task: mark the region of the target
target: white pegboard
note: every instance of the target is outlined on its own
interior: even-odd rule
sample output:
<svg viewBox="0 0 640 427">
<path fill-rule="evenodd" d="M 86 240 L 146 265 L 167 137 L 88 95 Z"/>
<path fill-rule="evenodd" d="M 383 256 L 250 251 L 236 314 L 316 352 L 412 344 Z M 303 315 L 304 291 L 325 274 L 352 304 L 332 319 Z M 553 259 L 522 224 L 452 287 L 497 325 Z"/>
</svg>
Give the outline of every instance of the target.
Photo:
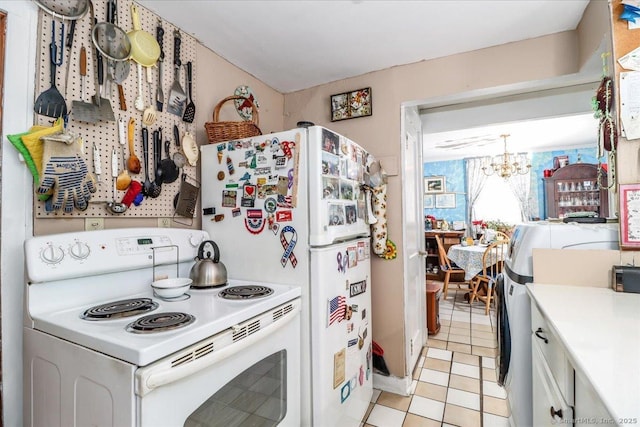
<svg viewBox="0 0 640 427">
<path fill-rule="evenodd" d="M 174 213 L 174 198 L 179 190 L 181 179 L 169 184 L 163 184 L 160 196 L 156 198 L 146 198 L 138 207 L 133 204 L 124 214 L 112 214 L 106 207 L 106 202 L 114 200 L 111 173 L 111 154 L 113 147 L 117 149 L 120 172 L 123 167 L 123 149 L 126 160 L 129 156 L 128 144 L 120 145 L 118 133 L 118 119 L 128 123 L 130 118 L 134 118 L 136 122 L 134 137 L 135 153 L 142 165 L 141 173 L 130 176 L 143 184 L 145 168 L 142 145 L 142 112 L 135 109 L 134 104 L 138 89 L 136 62 L 130 60 L 130 71 L 123 85 L 127 111 L 120 110 L 117 85 L 112 83 L 111 91 L 107 94 L 106 85 L 107 70 L 105 66 L 105 83 L 102 96 L 110 101 L 116 121 L 100 121 L 94 124 L 75 120 L 72 108 L 73 100 L 91 101 L 97 90 L 95 86 L 95 49 L 91 37 L 91 14 L 87 13 L 83 18 L 77 21 L 71 49 L 67 45 L 67 35 L 71 27 L 71 21 L 54 18 L 40 10 L 36 86 L 35 98 L 50 87 L 50 62 L 51 24 L 55 20 L 56 38 L 59 47 L 61 23 L 65 26 L 65 42 L 63 63 L 56 70 L 56 86 L 65 99 L 69 113 L 67 129 L 84 140 L 84 158 L 89 171 L 93 174 L 93 144 L 100 150 L 102 175 L 97 191 L 93 194 L 89 208 L 84 211 L 74 210 L 71 214 L 60 211 L 46 212 L 44 203 L 35 199 L 35 215 L 40 218 L 97 217 L 172 217 Z M 173 126 L 178 125 L 181 139 L 188 130 L 195 139 L 195 123 L 184 122 L 181 118 L 167 111 L 170 90 L 174 79 L 173 53 L 174 33 L 178 28 L 136 3 L 138 7 L 142 29 L 156 38 L 156 27 L 160 24 L 164 30 L 163 45 L 164 56 L 162 89 L 164 93 L 164 110 L 157 113 L 157 120 L 152 126 L 148 126 L 149 140 L 149 178 L 153 181 L 155 168 L 153 164 L 153 131 L 162 128 L 161 158 L 165 158 L 164 140 L 169 140 L 171 157 L 178 150 L 173 135 Z M 180 68 L 180 84 L 187 93 L 186 63 L 192 62 L 194 77 L 196 64 L 196 40 L 180 30 L 181 42 L 180 58 L 183 64 Z M 132 0 L 117 0 L 117 25 L 127 33 L 133 29 L 131 13 Z M 152 69 L 152 86 L 150 95 L 144 66 L 142 80 L 142 97 L 147 107 L 151 101 L 155 105 L 156 87 L 159 76 L 158 63 Z M 80 97 L 81 85 L 79 67 L 81 46 L 85 46 L 87 57 L 87 72 L 84 78 L 84 98 Z M 94 12 L 98 22 L 106 21 L 106 0 L 93 0 Z M 196 168 L 187 164 L 181 171 L 194 181 L 196 177 Z M 36 114 L 36 124 L 51 125 L 54 119 Z M 115 190 L 115 201 L 121 201 L 126 192 Z M 197 107 L 195 79 L 192 83 L 192 98 Z"/>
</svg>

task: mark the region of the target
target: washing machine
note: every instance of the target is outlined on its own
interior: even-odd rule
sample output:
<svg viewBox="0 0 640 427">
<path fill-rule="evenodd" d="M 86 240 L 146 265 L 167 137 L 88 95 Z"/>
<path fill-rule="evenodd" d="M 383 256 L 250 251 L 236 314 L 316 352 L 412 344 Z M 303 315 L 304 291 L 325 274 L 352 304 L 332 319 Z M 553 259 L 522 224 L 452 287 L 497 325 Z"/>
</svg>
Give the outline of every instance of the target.
<svg viewBox="0 0 640 427">
<path fill-rule="evenodd" d="M 531 332 L 531 317 L 530 300 L 526 290 L 525 284 L 534 282 L 532 253 L 534 248 L 575 249 L 619 249 L 619 232 L 617 223 L 588 224 L 568 223 L 553 223 L 545 221 L 540 221 L 517 225 L 512 235 L 504 267 L 503 278 L 497 282 L 496 296 L 498 316 L 498 344 L 499 352 L 496 365 L 498 381 L 507 391 L 511 412 L 510 422 L 517 427 L 532 426 L 532 395 Z"/>
</svg>

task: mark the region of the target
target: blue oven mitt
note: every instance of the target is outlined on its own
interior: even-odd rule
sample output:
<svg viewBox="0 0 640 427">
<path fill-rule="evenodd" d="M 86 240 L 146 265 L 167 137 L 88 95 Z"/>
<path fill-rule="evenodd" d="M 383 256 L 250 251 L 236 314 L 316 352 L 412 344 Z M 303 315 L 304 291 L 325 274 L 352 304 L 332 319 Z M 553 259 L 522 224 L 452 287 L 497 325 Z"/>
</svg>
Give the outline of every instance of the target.
<svg viewBox="0 0 640 427">
<path fill-rule="evenodd" d="M 49 212 L 62 209 L 67 213 L 73 212 L 74 207 L 82 211 L 87 209 L 91 194 L 96 192 L 96 188 L 92 178 L 88 174 L 88 169 L 81 155 L 80 145 L 76 138 L 44 138 L 43 168 L 42 179 L 37 191 L 39 195 L 53 189 L 53 195 L 45 205 L 45 210 Z"/>
</svg>

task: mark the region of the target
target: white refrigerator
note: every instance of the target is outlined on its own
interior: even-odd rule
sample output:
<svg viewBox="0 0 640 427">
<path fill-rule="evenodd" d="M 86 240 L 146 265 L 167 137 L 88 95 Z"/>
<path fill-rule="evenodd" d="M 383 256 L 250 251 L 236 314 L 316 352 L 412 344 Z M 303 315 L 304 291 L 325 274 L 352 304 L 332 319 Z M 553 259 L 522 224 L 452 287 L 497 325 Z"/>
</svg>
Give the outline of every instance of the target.
<svg viewBox="0 0 640 427">
<path fill-rule="evenodd" d="M 225 264 L 230 278 L 288 284 L 301 286 L 303 305 L 301 398 L 302 426 L 359 426 L 371 399 L 373 370 L 372 362 L 370 236 L 364 192 L 360 186 L 368 180 L 367 167 L 375 160 L 362 147 L 345 137 L 319 125 L 282 132 L 201 146 L 202 216 L 203 227 L 220 248 L 220 260 Z"/>
</svg>

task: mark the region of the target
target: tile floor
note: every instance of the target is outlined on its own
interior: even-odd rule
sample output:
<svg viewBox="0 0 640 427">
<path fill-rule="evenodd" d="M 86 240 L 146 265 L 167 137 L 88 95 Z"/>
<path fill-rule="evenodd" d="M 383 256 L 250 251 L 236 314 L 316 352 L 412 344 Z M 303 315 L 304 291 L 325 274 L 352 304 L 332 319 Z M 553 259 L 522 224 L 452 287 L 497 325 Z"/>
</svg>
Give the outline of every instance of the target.
<svg viewBox="0 0 640 427">
<path fill-rule="evenodd" d="M 493 307 L 489 315 L 484 315 L 484 303 L 475 302 L 472 307 L 464 299 L 464 292 L 450 292 L 447 300 L 440 299 L 440 315 L 441 329 L 437 335 L 429 336 L 413 374 L 412 394 L 407 397 L 374 389 L 372 401 L 363 420 L 363 426 L 390 427 L 430 427 L 434 426 L 487 427 L 508 427 L 508 404 L 505 390 L 496 383 L 495 360 L 497 345 L 495 334 L 496 317 Z"/>
</svg>

